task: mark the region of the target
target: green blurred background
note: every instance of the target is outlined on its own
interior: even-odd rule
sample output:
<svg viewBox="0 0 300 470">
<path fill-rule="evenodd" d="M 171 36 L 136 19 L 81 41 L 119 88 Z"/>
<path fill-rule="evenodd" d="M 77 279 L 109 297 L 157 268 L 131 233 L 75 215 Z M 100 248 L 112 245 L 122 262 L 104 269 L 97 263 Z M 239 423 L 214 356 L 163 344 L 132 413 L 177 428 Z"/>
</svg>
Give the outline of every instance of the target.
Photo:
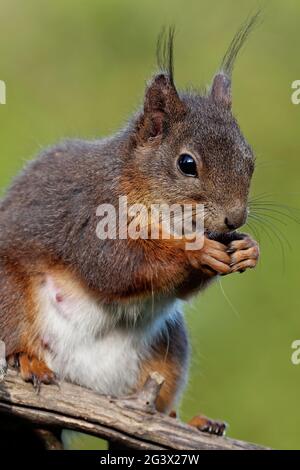
<svg viewBox="0 0 300 470">
<path fill-rule="evenodd" d="M 7 105 L 0 105 L 1 166 L 0 185 L 4 190 L 18 170 L 43 147 L 68 136 L 91 138 L 110 134 L 123 124 L 142 99 L 145 82 L 155 69 L 155 40 L 163 24 L 175 24 L 177 28 L 176 47 L 176 77 L 178 86 L 195 85 L 204 86 L 209 83 L 235 31 L 248 14 L 256 10 L 262 2 L 231 0 L 136 0 L 42 1 L 0 0 L 1 25 L 0 32 L 0 78 L 7 84 Z M 201 411 L 212 417 L 224 419 L 230 423 L 229 436 L 280 448 L 300 448 L 300 367 L 291 364 L 291 342 L 300 338 L 299 300 L 299 225 L 273 212 L 275 229 L 284 231 L 283 249 L 269 227 L 270 237 L 259 228 L 262 254 L 260 266 L 254 271 L 223 278 L 186 309 L 193 349 L 190 380 L 181 405 L 182 418 L 186 419 Z M 252 190 L 253 196 L 267 193 L 265 199 L 299 208 L 300 135 L 299 131 L 300 107 L 291 103 L 291 82 L 300 78 L 299 41 L 300 3 L 296 0 L 263 1 L 263 22 L 246 45 L 236 65 L 233 83 L 234 110 L 245 134 L 257 154 L 257 167 Z M 99 448 L 98 440 L 69 435 L 67 441 L 77 448 Z"/>
</svg>

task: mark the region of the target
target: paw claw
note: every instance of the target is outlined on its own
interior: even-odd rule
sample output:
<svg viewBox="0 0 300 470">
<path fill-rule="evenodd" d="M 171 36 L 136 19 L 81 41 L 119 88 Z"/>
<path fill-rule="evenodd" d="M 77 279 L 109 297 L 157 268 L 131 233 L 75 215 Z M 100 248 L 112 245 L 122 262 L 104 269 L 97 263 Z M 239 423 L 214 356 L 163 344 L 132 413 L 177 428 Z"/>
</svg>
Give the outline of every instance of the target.
<svg viewBox="0 0 300 470">
<path fill-rule="evenodd" d="M 216 435 L 220 436 L 224 436 L 225 435 L 226 427 L 227 427 L 226 423 L 224 423 L 212 421 L 209 420 L 208 424 L 205 425 L 201 427 L 198 427 L 199 430 L 203 432 L 207 432 L 207 433 Z"/>
<path fill-rule="evenodd" d="M 37 395 L 39 395 L 41 388 L 41 382 L 37 376 L 33 374 L 32 377 L 32 381 L 33 387 Z"/>
</svg>

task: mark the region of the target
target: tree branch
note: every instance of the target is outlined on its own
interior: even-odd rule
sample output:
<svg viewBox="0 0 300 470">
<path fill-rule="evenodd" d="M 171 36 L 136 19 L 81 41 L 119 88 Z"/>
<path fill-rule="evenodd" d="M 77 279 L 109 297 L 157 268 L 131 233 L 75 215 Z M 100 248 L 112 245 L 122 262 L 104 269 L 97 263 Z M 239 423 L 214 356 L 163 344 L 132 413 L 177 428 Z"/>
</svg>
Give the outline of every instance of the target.
<svg viewBox="0 0 300 470">
<path fill-rule="evenodd" d="M 43 386 L 39 394 L 35 392 L 31 384 L 24 383 L 15 370 L 8 369 L 6 377 L 0 384 L 0 413 L 17 418 L 21 418 L 31 423 L 34 427 L 46 429 L 63 428 L 74 430 L 100 437 L 134 449 L 153 450 L 203 450 L 214 449 L 235 450 L 262 449 L 262 447 L 235 440 L 207 435 L 175 419 L 162 414 L 155 411 L 154 406 L 155 401 L 164 379 L 157 373 L 153 373 L 148 379 L 142 391 L 134 396 L 118 399 L 107 396 L 99 395 L 83 387 L 63 382 L 60 387 L 53 385 Z"/>
</svg>

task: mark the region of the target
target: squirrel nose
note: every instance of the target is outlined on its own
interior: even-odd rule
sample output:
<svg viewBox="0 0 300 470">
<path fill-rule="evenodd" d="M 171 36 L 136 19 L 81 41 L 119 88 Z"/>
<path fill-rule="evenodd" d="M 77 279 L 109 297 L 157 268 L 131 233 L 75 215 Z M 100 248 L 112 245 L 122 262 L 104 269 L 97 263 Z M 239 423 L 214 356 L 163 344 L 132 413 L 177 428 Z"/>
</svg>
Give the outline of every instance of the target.
<svg viewBox="0 0 300 470">
<path fill-rule="evenodd" d="M 245 224 L 247 217 L 247 211 L 244 209 L 240 210 L 235 210 L 230 213 L 226 218 L 225 216 L 224 222 L 228 229 L 231 230 L 235 230 Z"/>
</svg>

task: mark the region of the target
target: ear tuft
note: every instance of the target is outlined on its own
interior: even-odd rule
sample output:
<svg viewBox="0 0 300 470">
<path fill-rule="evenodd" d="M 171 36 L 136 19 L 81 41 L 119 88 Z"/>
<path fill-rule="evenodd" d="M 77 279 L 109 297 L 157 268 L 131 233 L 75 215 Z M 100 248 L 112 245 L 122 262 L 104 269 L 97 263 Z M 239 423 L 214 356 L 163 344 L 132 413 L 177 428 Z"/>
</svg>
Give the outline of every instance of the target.
<svg viewBox="0 0 300 470">
<path fill-rule="evenodd" d="M 157 42 L 157 47 L 156 52 L 157 62 L 159 70 L 165 72 L 168 76 L 171 84 L 174 84 L 174 46 L 175 26 L 170 26 L 167 31 L 164 27 L 160 33 Z"/>
<path fill-rule="evenodd" d="M 252 16 L 248 17 L 234 36 L 224 57 L 221 66 L 221 70 L 215 77 L 211 89 L 211 96 L 214 101 L 222 104 L 230 108 L 231 106 L 231 78 L 235 62 L 238 55 L 250 34 L 257 24 L 260 17 L 260 10 Z"/>
<path fill-rule="evenodd" d="M 221 72 L 217 74 L 214 78 L 211 89 L 211 96 L 214 101 L 220 103 L 229 108 L 230 108 L 232 103 L 231 94 L 231 79 L 225 74 Z"/>
<path fill-rule="evenodd" d="M 176 121 L 185 113 L 186 109 L 177 92 L 174 82 L 174 63 L 173 59 L 174 45 L 174 35 L 175 31 L 172 26 L 167 32 L 163 29 L 158 39 L 157 46 L 157 59 L 159 68 L 161 72 L 154 76 L 154 77 L 146 89 L 143 112 L 139 118 L 136 127 L 136 133 L 135 140 L 145 143 L 149 139 L 157 141 L 167 133 L 172 120 Z"/>
</svg>

